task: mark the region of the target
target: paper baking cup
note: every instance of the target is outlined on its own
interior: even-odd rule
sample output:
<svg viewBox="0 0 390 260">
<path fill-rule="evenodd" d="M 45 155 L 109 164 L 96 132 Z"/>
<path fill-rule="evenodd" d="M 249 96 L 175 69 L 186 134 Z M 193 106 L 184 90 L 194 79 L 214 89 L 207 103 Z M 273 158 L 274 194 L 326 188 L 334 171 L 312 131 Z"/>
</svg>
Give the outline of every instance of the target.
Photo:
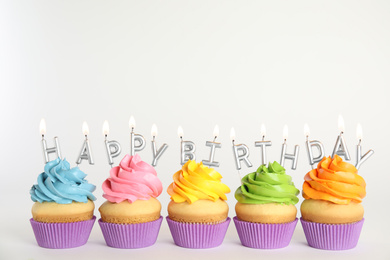
<svg viewBox="0 0 390 260">
<path fill-rule="evenodd" d="M 84 245 L 87 241 L 89 237 L 96 218 L 94 215 L 93 218 L 90 220 L 76 222 L 62 223 L 50 223 L 38 222 L 31 218 L 30 220 L 38 245 L 45 248 L 57 249 L 70 248 L 78 247 Z"/>
<path fill-rule="evenodd" d="M 181 247 L 197 249 L 207 248 L 211 248 L 216 247 L 222 244 L 230 222 L 230 218 L 227 218 L 226 221 L 216 224 L 185 223 L 181 222 L 174 221 L 167 217 L 167 221 L 175 244 Z"/>
<path fill-rule="evenodd" d="M 297 218 L 293 221 L 288 223 L 272 224 L 254 223 L 240 220 L 236 217 L 233 218 L 241 243 L 245 246 L 250 248 L 265 249 L 273 249 L 282 248 L 288 246 L 290 242 L 298 220 Z"/>
<path fill-rule="evenodd" d="M 358 242 L 358 241 L 364 221 L 364 219 L 358 222 L 347 224 L 326 224 L 311 222 L 306 221 L 301 218 L 301 223 L 309 246 L 320 249 L 329 250 L 345 250 L 355 248 Z"/>
<path fill-rule="evenodd" d="M 142 223 L 132 224 L 119 224 L 104 222 L 100 218 L 98 222 L 100 226 L 105 240 L 107 245 L 115 248 L 130 249 L 147 247 L 152 245 L 156 242 L 162 221 L 163 218 L 160 215 L 160 218 L 154 221 Z"/>
</svg>

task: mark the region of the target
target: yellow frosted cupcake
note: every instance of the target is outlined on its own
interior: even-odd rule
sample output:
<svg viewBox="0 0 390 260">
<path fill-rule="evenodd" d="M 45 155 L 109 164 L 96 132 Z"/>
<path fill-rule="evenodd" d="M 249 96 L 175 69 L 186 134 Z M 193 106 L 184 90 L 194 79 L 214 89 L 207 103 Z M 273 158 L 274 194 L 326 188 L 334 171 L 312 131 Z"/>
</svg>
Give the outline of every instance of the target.
<svg viewBox="0 0 390 260">
<path fill-rule="evenodd" d="M 176 245 L 188 248 L 209 248 L 218 246 L 222 243 L 230 221 L 228 217 L 228 206 L 226 202 L 227 198 L 225 194 L 230 192 L 229 188 L 221 182 L 222 176 L 215 170 L 195 161 L 189 160 L 181 169 L 172 176 L 174 181 L 168 188 L 168 193 L 171 197 L 171 201 L 168 206 L 168 214 L 167 221 L 173 238 Z"/>
</svg>

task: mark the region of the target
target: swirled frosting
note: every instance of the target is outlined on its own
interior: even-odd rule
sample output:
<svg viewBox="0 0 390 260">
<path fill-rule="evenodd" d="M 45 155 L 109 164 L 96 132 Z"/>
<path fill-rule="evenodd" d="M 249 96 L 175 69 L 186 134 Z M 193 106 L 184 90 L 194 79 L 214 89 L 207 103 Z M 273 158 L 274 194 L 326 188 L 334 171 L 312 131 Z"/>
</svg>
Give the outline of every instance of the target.
<svg viewBox="0 0 390 260">
<path fill-rule="evenodd" d="M 335 155 L 333 159 L 330 157 L 325 157 L 318 163 L 317 168 L 310 171 L 305 175 L 304 179 L 305 181 L 303 185 L 303 197 L 306 199 L 312 199 L 323 200 L 335 203 L 336 204 L 349 204 L 351 201 L 360 203 L 366 194 L 366 189 L 365 191 L 366 184 L 363 178 L 357 174 L 357 170 L 353 165 L 343 161 L 338 155 Z"/>
<path fill-rule="evenodd" d="M 95 190 L 96 186 L 89 183 L 85 180 L 86 174 L 79 169 L 78 167 L 70 168 L 70 163 L 65 160 L 57 159 L 49 162 L 45 165 L 44 170 L 37 178 L 37 184 L 34 184 L 30 190 L 31 199 L 35 202 L 55 202 L 59 204 L 69 204 L 73 201 L 86 203 L 88 199 L 92 200 L 96 200 L 95 196 L 91 193 Z"/>
<path fill-rule="evenodd" d="M 291 204 L 295 205 L 299 200 L 297 196 L 299 194 L 299 190 L 293 184 L 291 176 L 285 174 L 285 168 L 275 161 L 271 164 L 270 162 L 268 166 L 264 165 L 261 165 L 256 172 L 250 173 L 242 178 L 242 185 L 238 187 L 235 193 L 235 197 L 238 202 L 246 204 L 261 204 L 272 203 Z"/>
<path fill-rule="evenodd" d="M 147 200 L 152 197 L 156 197 L 160 195 L 162 191 L 162 183 L 158 178 L 155 169 L 150 165 L 142 160 L 138 154 L 133 155 L 135 156 L 126 155 L 122 160 L 118 166 L 111 169 L 109 178 L 105 180 L 102 186 L 104 193 L 103 197 L 109 201 L 115 203 L 119 203 L 127 199 L 131 203 L 137 200 Z"/>
<path fill-rule="evenodd" d="M 174 182 L 170 184 L 167 191 L 173 201 L 177 203 L 188 201 L 190 204 L 198 200 L 208 200 L 217 201 L 218 199 L 227 200 L 225 193 L 229 193 L 230 191 L 229 187 L 222 183 L 221 180 L 222 176 L 218 172 L 211 168 L 204 166 L 202 162 L 198 163 L 192 160 L 188 160 L 182 167 L 182 169 L 176 172 L 173 176 Z"/>
</svg>

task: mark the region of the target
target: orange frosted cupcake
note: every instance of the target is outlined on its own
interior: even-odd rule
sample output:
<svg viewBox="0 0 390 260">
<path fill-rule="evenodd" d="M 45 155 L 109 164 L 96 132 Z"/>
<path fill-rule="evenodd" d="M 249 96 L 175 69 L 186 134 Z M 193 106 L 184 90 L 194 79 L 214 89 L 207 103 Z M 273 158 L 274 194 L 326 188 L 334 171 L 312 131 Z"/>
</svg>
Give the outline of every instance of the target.
<svg viewBox="0 0 390 260">
<path fill-rule="evenodd" d="M 357 174 L 357 170 L 352 164 L 345 162 L 336 154 L 333 159 L 329 157 L 324 157 L 317 167 L 306 174 L 303 186 L 303 196 L 305 199 L 301 206 L 301 222 L 309 245 L 316 248 L 331 250 L 342 250 L 354 248 L 357 244 L 364 220 L 364 210 L 361 203 L 366 194 L 366 184 L 363 178 Z"/>
</svg>

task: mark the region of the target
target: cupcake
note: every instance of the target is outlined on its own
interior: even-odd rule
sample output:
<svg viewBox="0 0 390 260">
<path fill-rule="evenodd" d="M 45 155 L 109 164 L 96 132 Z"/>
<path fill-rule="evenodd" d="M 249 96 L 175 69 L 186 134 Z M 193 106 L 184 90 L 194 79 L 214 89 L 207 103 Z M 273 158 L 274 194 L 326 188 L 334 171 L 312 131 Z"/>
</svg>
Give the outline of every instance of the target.
<svg viewBox="0 0 390 260">
<path fill-rule="evenodd" d="M 168 214 L 167 221 L 175 244 L 182 247 L 189 248 L 210 248 L 218 246 L 223 242 L 230 220 L 228 217 L 228 206 L 226 202 L 227 198 L 225 194 L 230 192 L 229 188 L 221 182 L 222 176 L 216 171 L 190 159 L 181 169 L 173 175 L 174 182 L 170 184 L 167 191 L 171 197 L 171 201 L 168 206 Z"/>
<path fill-rule="evenodd" d="M 366 194 L 365 188 L 366 184 L 363 178 L 357 174 L 357 170 L 353 165 L 343 161 L 337 154 L 333 159 L 324 157 L 318 164 L 317 169 L 313 169 L 305 175 L 305 181 L 303 185 L 303 196 L 305 199 L 301 206 L 301 221 L 308 244 L 312 247 L 320 249 L 333 250 L 344 250 L 354 248 L 357 244 L 364 221 L 363 215 L 364 211 L 363 207 L 361 203 Z"/>
<path fill-rule="evenodd" d="M 299 194 L 299 190 L 293 184 L 291 176 L 285 174 L 285 169 L 277 162 L 267 165 L 262 165 L 254 172 L 246 175 L 242 180 L 242 185 L 236 189 L 235 196 L 237 200 L 235 210 L 237 216 L 233 218 L 241 243 L 245 246 L 253 248 L 268 249 L 282 248 L 288 246 L 291 240 L 298 219 L 296 218 L 297 210 L 295 205 L 298 201 L 297 195 Z"/>
<path fill-rule="evenodd" d="M 31 199 L 35 202 L 32 208 L 32 217 L 30 220 L 38 245 L 47 248 L 71 248 L 84 245 L 88 239 L 96 218 L 93 214 L 94 208 L 93 200 L 97 200 L 92 193 L 96 187 L 85 180 L 86 174 L 81 171 L 78 167 L 70 168 L 70 164 L 65 160 L 58 158 L 47 163 L 44 168 L 44 172 L 38 176 L 37 183 L 33 185 L 30 191 Z"/>
<path fill-rule="evenodd" d="M 141 160 L 140 156 L 137 154 L 133 156 L 126 155 L 122 160 L 118 166 L 111 169 L 109 178 L 105 180 L 102 186 L 104 193 L 103 197 L 108 200 L 100 206 L 99 211 L 101 215 L 99 222 L 106 244 L 111 247 L 120 248 L 140 248 L 150 246 L 156 242 L 162 220 L 161 213 L 161 204 L 156 198 L 162 193 L 162 183 L 158 178 L 155 170 L 152 166 Z"/>
</svg>

